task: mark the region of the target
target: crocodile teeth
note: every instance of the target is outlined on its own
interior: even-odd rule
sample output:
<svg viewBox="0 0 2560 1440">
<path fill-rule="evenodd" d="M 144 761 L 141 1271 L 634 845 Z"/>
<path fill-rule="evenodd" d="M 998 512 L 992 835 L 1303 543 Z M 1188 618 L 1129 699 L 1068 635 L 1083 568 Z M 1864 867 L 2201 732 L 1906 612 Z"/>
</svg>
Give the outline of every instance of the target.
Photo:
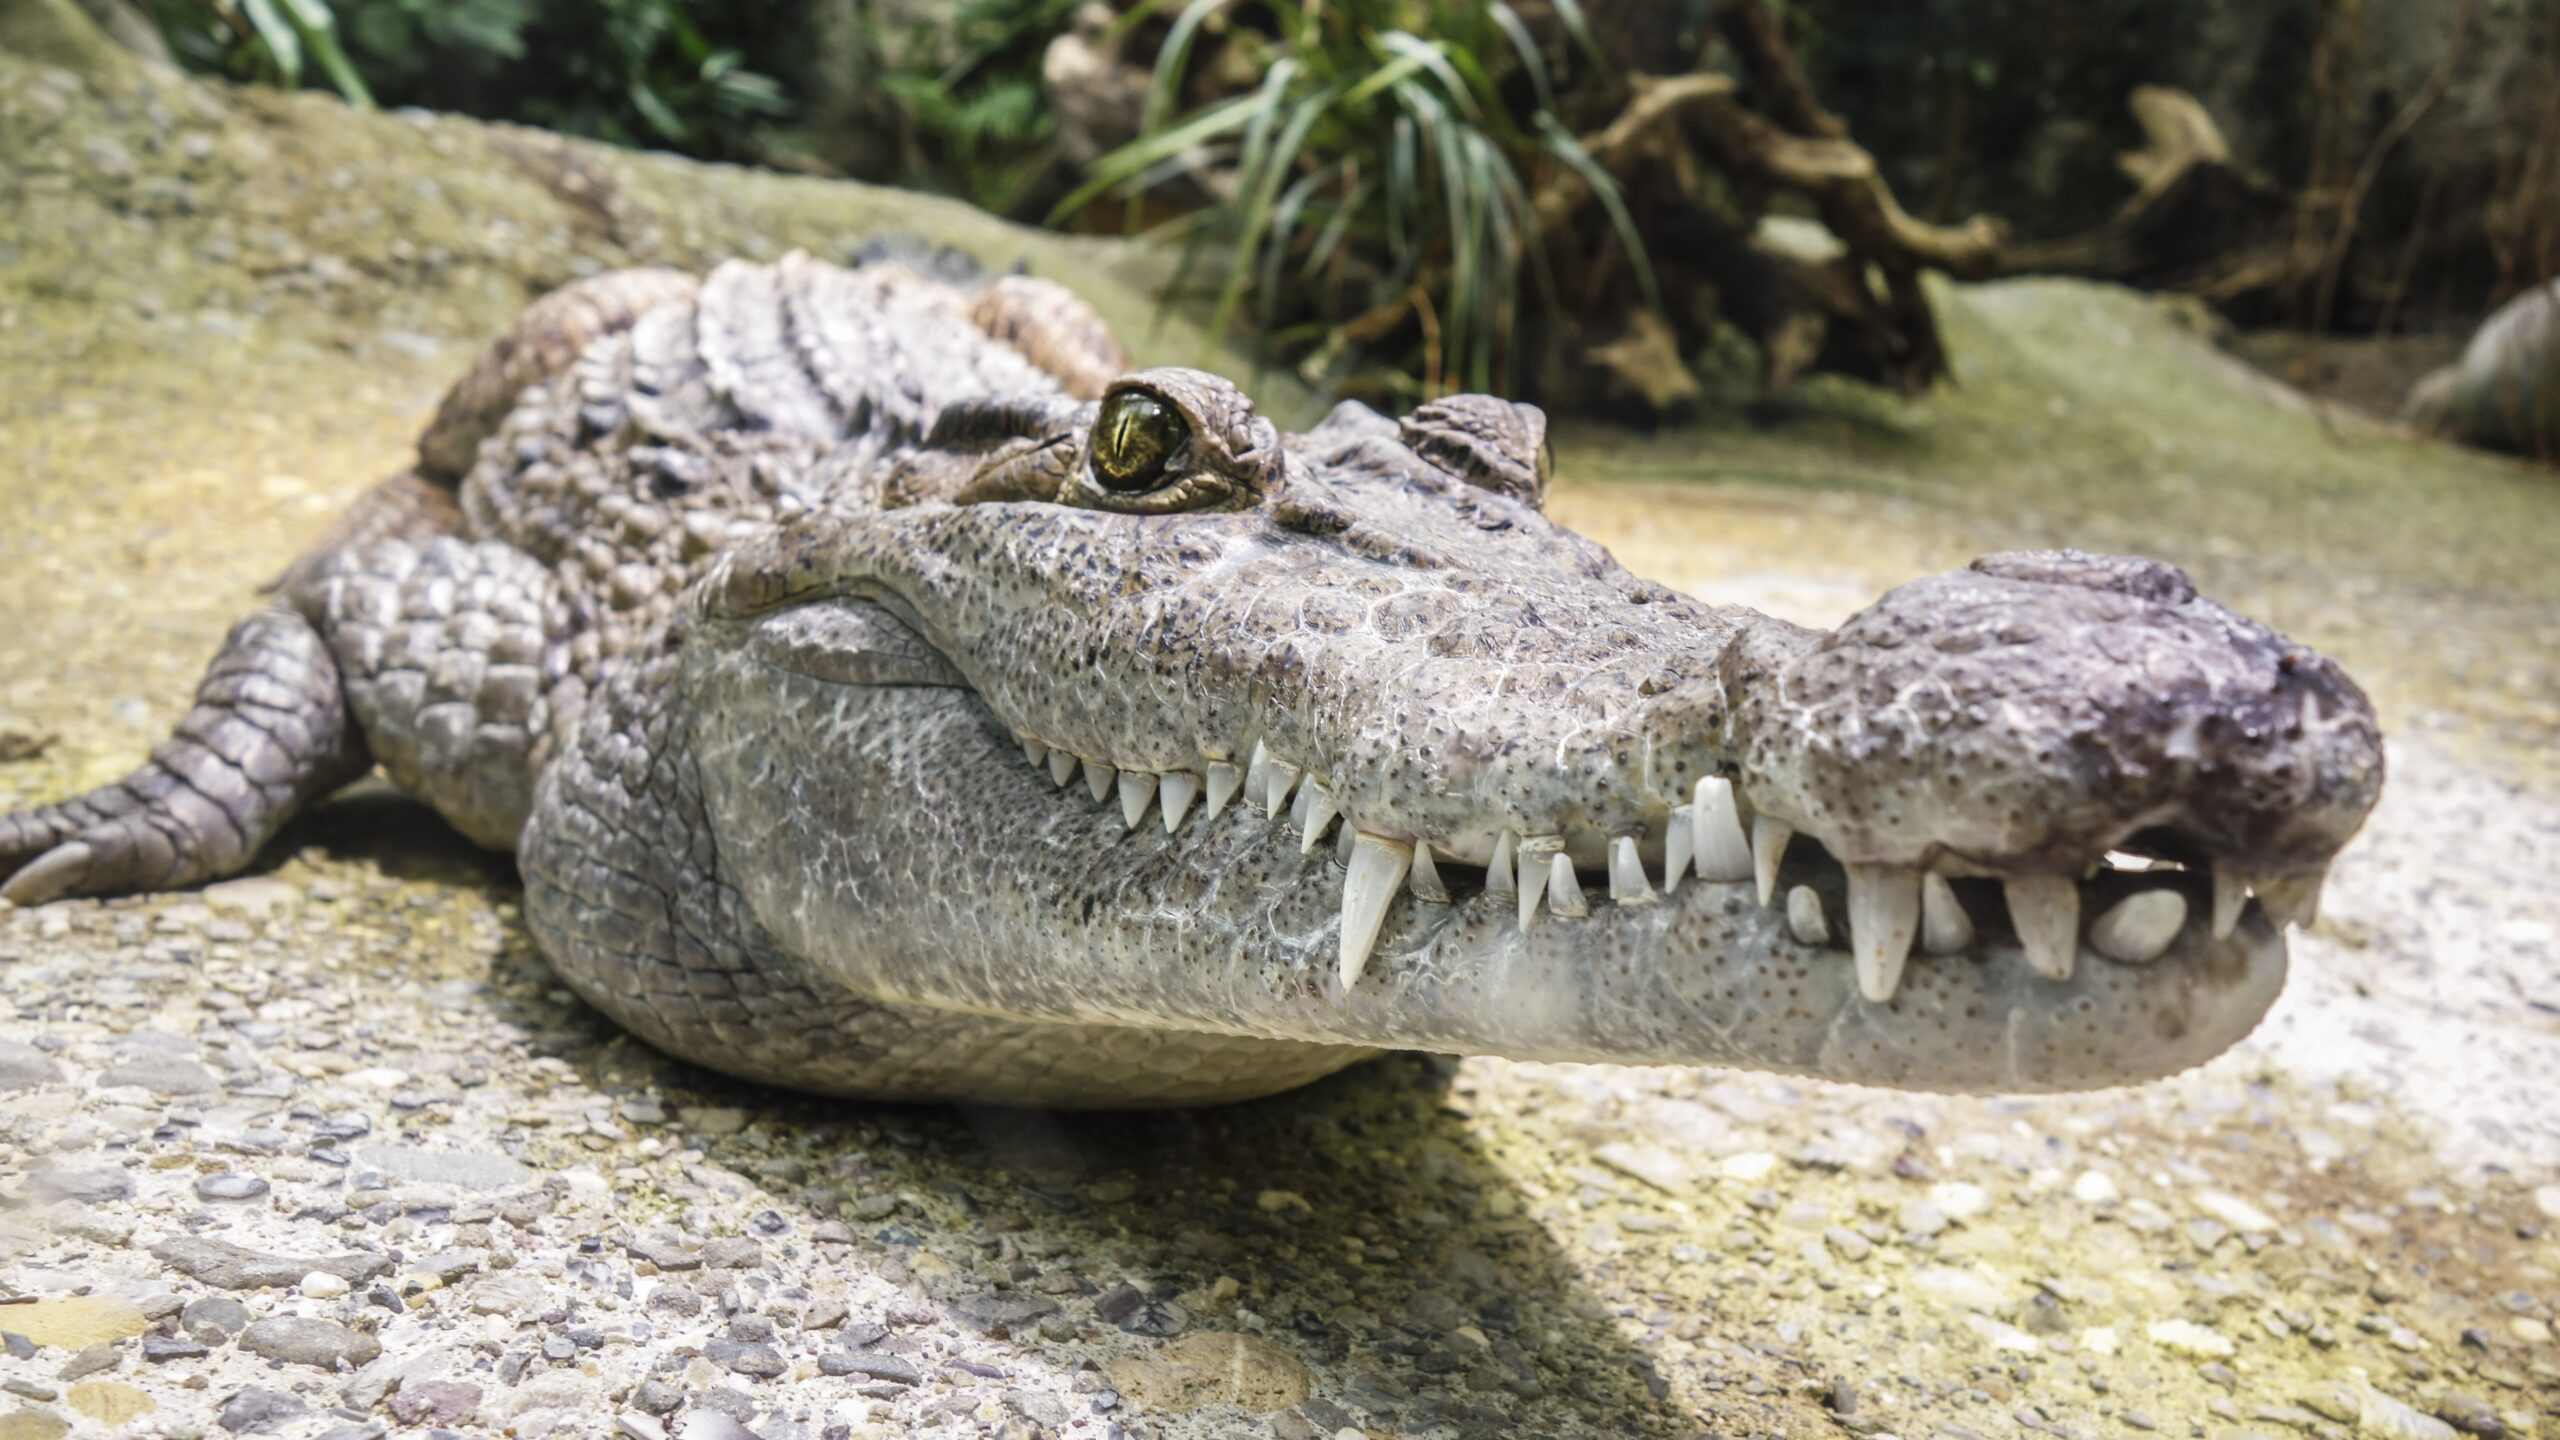
<svg viewBox="0 0 2560 1440">
<path fill-rule="evenodd" d="M 1664 873 L 1663 890 L 1666 895 L 1675 893 L 1692 868 L 1694 833 L 1691 806 L 1679 806 L 1671 811 L 1664 835 Z"/>
<path fill-rule="evenodd" d="M 2043 976 L 2057 981 L 2069 979 L 2074 972 L 2078 940 L 2079 898 L 2077 883 L 2065 876 L 2034 876 L 2004 881 L 2005 896 L 2029 966 Z"/>
<path fill-rule="evenodd" d="M 1779 868 L 1787 845 L 1794 833 L 1789 825 L 1763 814 L 1754 819 L 1751 834 L 1753 870 L 1761 905 L 1769 905 L 1774 895 Z"/>
<path fill-rule="evenodd" d="M 1175 832 L 1200 790 L 1201 780 L 1187 772 L 1173 771 L 1162 776 L 1157 798 L 1164 827 L 1168 834 Z"/>
<path fill-rule="evenodd" d="M 1270 815 L 1276 817 L 1281 814 L 1299 784 L 1303 771 L 1297 766 L 1273 757 L 1266 764 L 1267 789 L 1264 809 Z"/>
<path fill-rule="evenodd" d="M 1528 930 L 1543 901 L 1551 876 L 1550 858 L 1562 851 L 1561 837 L 1526 837 L 1517 844 L 1517 910 L 1519 929 Z"/>
<path fill-rule="evenodd" d="M 1830 931 L 1817 894 L 1809 885 L 1797 885 L 1790 890 L 1786 898 L 1786 918 L 1791 934 L 1799 943 L 1809 946 L 1821 946 L 1829 943 Z"/>
<path fill-rule="evenodd" d="M 1755 849 L 1745 835 L 1731 781 L 1719 775 L 1700 779 L 1695 788 L 1692 815 L 1694 863 L 1700 878 L 1719 883 L 1737 882 L 1755 877 Z M 1766 904 L 1773 880 L 1762 883 L 1762 903 Z"/>
<path fill-rule="evenodd" d="M 2280 924 L 2310 926 L 2316 922 L 2322 890 L 2327 874 L 2325 868 L 2314 872 L 2261 879 L 2253 888 L 2270 916 Z"/>
<path fill-rule="evenodd" d="M 1634 836 L 1618 836 L 1611 841 L 1609 853 L 1610 899 L 1619 904 L 1645 904 L 1654 902 L 1656 896 L 1646 876 Z"/>
<path fill-rule="evenodd" d="M 1066 751 L 1053 749 L 1049 754 L 1047 762 L 1049 773 L 1055 786 L 1062 789 L 1075 777 L 1079 762 L 1078 757 Z"/>
<path fill-rule="evenodd" d="M 2090 946 L 2108 958 L 2127 964 L 2145 964 L 2158 958 L 2176 938 L 2186 921 L 2188 907 L 2184 896 L 2173 890 L 2156 888 L 2129 896 L 2099 915 L 2090 926 Z"/>
<path fill-rule="evenodd" d="M 1451 903 L 1451 895 L 1437 870 L 1430 844 L 1416 841 L 1412 847 L 1412 860 L 1407 885 L 1417 900 L 1428 903 L 1445 905 Z"/>
<path fill-rule="evenodd" d="M 1333 794 L 1322 783 L 1310 780 L 1302 788 L 1300 794 L 1300 812 L 1293 817 L 1301 826 L 1301 854 L 1310 853 L 1328 831 L 1340 813 Z"/>
<path fill-rule="evenodd" d="M 1035 769 L 1044 766 L 1047 762 L 1049 754 L 1048 747 L 1035 740 L 1024 737 L 1021 742 L 1023 753 L 1026 759 Z"/>
<path fill-rule="evenodd" d="M 1353 838 L 1343 891 L 1340 923 L 1339 974 L 1342 987 L 1346 993 L 1358 982 L 1367 964 L 1387 908 L 1407 874 L 1416 848 L 1412 844 L 1360 831 Z"/>
<path fill-rule="evenodd" d="M 1205 816 L 1212 821 L 1218 817 L 1243 786 L 1243 773 L 1235 765 L 1225 762 L 1210 762 L 1206 767 L 1205 799 L 1206 803 Z"/>
<path fill-rule="evenodd" d="M 1921 884 L 1921 940 L 1924 948 L 1933 955 L 1959 954 L 1971 949 L 1975 939 L 1975 930 L 1961 901 L 1946 878 L 1933 872 L 1923 872 Z"/>
<path fill-rule="evenodd" d="M 2226 863 L 2216 862 L 2212 868 L 2212 902 L 2211 933 L 2215 939 L 2227 938 L 2234 931 L 2249 895 L 2246 878 Z"/>
<path fill-rule="evenodd" d="M 1860 992 L 1870 1001 L 1883 1004 L 1892 998 L 1898 987 L 1921 916 L 1920 872 L 1903 866 L 1853 864 L 1846 866 L 1850 938 Z"/>
<path fill-rule="evenodd" d="M 1264 809 L 1267 815 L 1273 808 L 1269 800 L 1270 756 L 1262 742 L 1256 741 L 1244 774 L 1243 787 L 1248 802 Z"/>
<path fill-rule="evenodd" d="M 1137 771 L 1121 771 L 1117 779 L 1118 792 L 1125 828 L 1134 830 L 1155 799 L 1159 781 L 1155 774 Z"/>
<path fill-rule="evenodd" d="M 1486 892 L 1495 896 L 1508 896 L 1516 894 L 1516 835 L 1507 830 L 1498 836 L 1486 873 Z"/>
<path fill-rule="evenodd" d="M 1090 797 L 1097 803 L 1102 803 L 1114 788 L 1118 773 L 1113 766 L 1100 761 L 1086 760 L 1083 764 L 1085 778 Z"/>
<path fill-rule="evenodd" d="M 1548 866 L 1547 902 L 1553 913 L 1560 918 L 1579 918 L 1589 915 L 1589 906 L 1569 856 L 1559 851 L 1552 856 Z"/>
</svg>

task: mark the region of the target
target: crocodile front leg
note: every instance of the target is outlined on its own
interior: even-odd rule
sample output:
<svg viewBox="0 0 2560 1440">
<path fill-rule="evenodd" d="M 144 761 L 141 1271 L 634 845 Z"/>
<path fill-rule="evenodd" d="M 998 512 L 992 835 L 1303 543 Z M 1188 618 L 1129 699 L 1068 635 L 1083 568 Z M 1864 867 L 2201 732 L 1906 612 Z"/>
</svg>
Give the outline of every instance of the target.
<svg viewBox="0 0 2560 1440">
<path fill-rule="evenodd" d="M 338 667 L 320 633 L 301 614 L 270 606 L 235 625 L 201 682 L 193 707 L 146 763 L 122 779 L 71 800 L 0 818 L 0 898 L 28 906 L 57 897 L 185 887 L 237 873 L 302 805 L 362 775 L 370 759 L 341 691 Z"/>
</svg>

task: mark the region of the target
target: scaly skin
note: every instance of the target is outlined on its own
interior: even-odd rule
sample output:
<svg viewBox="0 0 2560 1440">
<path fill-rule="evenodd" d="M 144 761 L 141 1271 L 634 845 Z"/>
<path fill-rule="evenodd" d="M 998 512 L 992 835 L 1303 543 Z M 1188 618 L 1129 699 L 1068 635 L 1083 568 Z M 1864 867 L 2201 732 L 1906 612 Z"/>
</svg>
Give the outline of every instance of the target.
<svg viewBox="0 0 2560 1440">
<path fill-rule="evenodd" d="M 15 901 L 191 883 L 237 869 L 291 809 L 372 759 L 483 843 L 518 850 L 532 928 L 563 978 L 622 1024 L 667 1050 L 751 1078 L 849 1094 L 1080 1105 L 1198 1104 L 1285 1089 L 1386 1047 L 1576 1060 L 1751 1066 L 1867 1083 L 1958 1090 L 2089 1088 L 2164 1075 L 2214 1055 L 2251 1029 L 2282 983 L 2284 936 L 2380 787 L 2380 739 L 2364 696 L 2331 663 L 2199 597 L 2169 566 L 2066 552 L 2002 556 L 1894 591 L 1831 635 L 1672 595 L 1543 518 L 1543 416 L 1487 396 L 1452 397 L 1393 422 L 1355 405 L 1285 437 L 1218 377 L 1180 369 L 1129 374 L 1112 338 L 1071 295 L 1017 276 L 966 291 L 884 262 L 847 272 L 794 256 L 773 266 L 605 277 L 546 300 L 455 389 L 412 471 L 334 533 L 224 652 L 181 738 L 124 785 L 0 822 L 0 892 Z M 451 508 L 418 499 L 473 453 Z M 244 700 L 237 677 L 265 665 L 281 678 Z"/>
</svg>

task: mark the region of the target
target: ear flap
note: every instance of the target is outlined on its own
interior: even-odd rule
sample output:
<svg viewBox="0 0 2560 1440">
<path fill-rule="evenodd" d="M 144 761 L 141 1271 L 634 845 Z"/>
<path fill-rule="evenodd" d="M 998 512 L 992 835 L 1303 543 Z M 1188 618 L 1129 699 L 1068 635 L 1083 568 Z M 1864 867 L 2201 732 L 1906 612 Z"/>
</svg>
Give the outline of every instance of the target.
<svg viewBox="0 0 2560 1440">
<path fill-rule="evenodd" d="M 1541 508 L 1549 466 L 1544 413 L 1538 407 L 1478 394 L 1464 394 L 1429 402 L 1407 415 L 1399 426 L 1403 443 L 1428 462 L 1483 489 L 1508 496 L 1534 508 Z"/>
</svg>

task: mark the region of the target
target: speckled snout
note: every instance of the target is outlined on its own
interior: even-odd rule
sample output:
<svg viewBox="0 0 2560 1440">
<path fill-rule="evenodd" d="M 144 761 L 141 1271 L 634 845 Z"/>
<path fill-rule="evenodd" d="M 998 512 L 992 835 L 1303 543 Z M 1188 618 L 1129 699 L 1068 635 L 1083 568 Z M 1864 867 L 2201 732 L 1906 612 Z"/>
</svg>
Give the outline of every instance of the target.
<svg viewBox="0 0 2560 1440">
<path fill-rule="evenodd" d="M 1721 662 L 1740 784 L 1764 828 L 1811 837 L 1849 869 L 1853 930 L 1861 907 L 1893 912 L 1918 873 L 2001 878 L 2030 957 L 2068 974 L 2067 941 L 2078 925 L 2074 884 L 2104 864 L 2212 869 L 2217 933 L 2226 934 L 2252 887 L 2280 921 L 2308 918 L 2328 864 L 2375 804 L 2384 768 L 2379 730 L 2367 697 L 2329 660 L 2198 595 L 2184 573 L 2157 561 L 2060 551 L 2008 553 L 1898 588 L 1829 635 L 1775 625 L 1748 629 Z M 1896 899 L 1861 902 L 1861 872 Z"/>
</svg>

